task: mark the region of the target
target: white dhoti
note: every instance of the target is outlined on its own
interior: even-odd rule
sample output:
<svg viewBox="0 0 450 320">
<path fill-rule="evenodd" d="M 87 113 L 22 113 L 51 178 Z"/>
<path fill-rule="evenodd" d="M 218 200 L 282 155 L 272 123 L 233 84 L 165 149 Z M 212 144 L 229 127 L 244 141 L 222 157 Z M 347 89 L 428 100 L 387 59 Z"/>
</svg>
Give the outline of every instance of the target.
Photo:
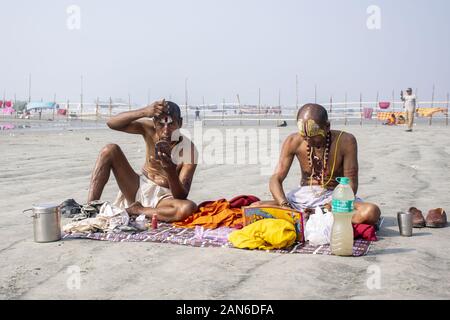
<svg viewBox="0 0 450 320">
<path fill-rule="evenodd" d="M 306 209 L 314 209 L 318 207 L 322 207 L 327 204 L 331 203 L 332 199 L 333 190 L 324 189 L 320 186 L 299 186 L 299 187 L 291 191 L 286 195 L 288 200 L 297 210 L 302 211 Z M 356 197 L 354 202 L 362 202 L 362 198 Z"/>
<path fill-rule="evenodd" d="M 139 202 L 145 207 L 156 208 L 160 201 L 164 199 L 168 199 L 173 198 L 171 191 L 167 188 L 159 186 L 156 183 L 149 179 L 144 175 L 140 175 L 139 183 L 139 187 L 136 193 L 135 197 L 134 202 Z M 127 208 L 133 203 L 128 203 L 121 191 L 120 190 L 113 205 L 122 208 Z"/>
</svg>

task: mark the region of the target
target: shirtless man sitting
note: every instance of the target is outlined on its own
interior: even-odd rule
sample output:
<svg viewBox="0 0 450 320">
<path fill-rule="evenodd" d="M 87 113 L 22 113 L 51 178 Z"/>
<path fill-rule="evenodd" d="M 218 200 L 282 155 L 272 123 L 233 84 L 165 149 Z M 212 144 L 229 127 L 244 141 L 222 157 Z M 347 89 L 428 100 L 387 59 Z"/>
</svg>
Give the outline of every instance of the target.
<svg viewBox="0 0 450 320">
<path fill-rule="evenodd" d="M 297 121 L 299 132 L 288 136 L 282 147 L 279 163 L 270 181 L 270 190 L 275 201 L 266 201 L 257 203 L 253 205 L 272 205 L 293 208 L 305 212 L 307 217 L 317 206 L 331 208 L 332 193 L 337 184 L 336 177 L 350 177 L 350 184 L 356 196 L 358 189 L 358 172 L 357 141 L 353 135 L 345 132 L 330 129 L 326 108 L 316 104 L 307 104 L 300 109 L 297 115 Z M 380 215 L 380 209 L 376 205 L 363 202 L 357 198 L 354 205 L 355 212 L 352 219 L 352 223 L 357 223 L 374 225 L 378 222 Z M 282 185 L 295 157 L 299 160 L 302 176 L 300 186 L 286 195 Z"/>
<path fill-rule="evenodd" d="M 138 134 L 143 136 L 146 146 L 146 161 L 142 170 L 142 174 L 137 174 L 133 169 L 119 146 L 115 144 L 106 145 L 100 153 L 93 172 L 91 180 L 88 201 L 99 200 L 112 171 L 118 184 L 120 191 L 114 205 L 125 208 L 130 215 L 144 214 L 150 217 L 156 213 L 158 220 L 167 222 L 182 221 L 198 209 L 194 202 L 187 200 L 196 166 L 194 159 L 196 155 L 195 146 L 189 141 L 183 141 L 186 137 L 181 137 L 176 141 L 171 141 L 182 124 L 182 119 L 179 106 L 172 102 L 162 100 L 138 110 L 121 113 L 111 118 L 106 124 L 112 129 L 132 134 Z M 180 163 L 174 164 L 171 150 L 183 142 L 184 146 L 188 143 L 190 161 L 174 161 Z M 155 156 L 155 144 L 159 141 L 166 141 L 164 148 Z M 187 150 L 181 150 L 182 153 Z"/>
</svg>

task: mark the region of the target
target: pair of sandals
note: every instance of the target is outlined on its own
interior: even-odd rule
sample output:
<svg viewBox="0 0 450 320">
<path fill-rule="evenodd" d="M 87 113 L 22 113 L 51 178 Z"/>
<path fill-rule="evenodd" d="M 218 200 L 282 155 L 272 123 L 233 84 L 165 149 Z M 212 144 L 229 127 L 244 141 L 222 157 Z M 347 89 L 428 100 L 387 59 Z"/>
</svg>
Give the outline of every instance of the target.
<svg viewBox="0 0 450 320">
<path fill-rule="evenodd" d="M 66 218 L 71 218 L 75 221 L 83 220 L 89 218 L 96 216 L 99 212 L 100 207 L 102 206 L 105 201 L 95 200 L 83 205 L 78 204 L 74 199 L 68 199 L 61 203 L 59 207 L 61 215 Z"/>
<path fill-rule="evenodd" d="M 433 228 L 442 228 L 447 226 L 447 218 L 445 210 L 442 208 L 438 208 L 429 210 L 426 218 L 423 216 L 422 211 L 414 207 L 412 207 L 407 211 L 413 215 L 413 228 L 422 228 L 426 227 Z"/>
</svg>

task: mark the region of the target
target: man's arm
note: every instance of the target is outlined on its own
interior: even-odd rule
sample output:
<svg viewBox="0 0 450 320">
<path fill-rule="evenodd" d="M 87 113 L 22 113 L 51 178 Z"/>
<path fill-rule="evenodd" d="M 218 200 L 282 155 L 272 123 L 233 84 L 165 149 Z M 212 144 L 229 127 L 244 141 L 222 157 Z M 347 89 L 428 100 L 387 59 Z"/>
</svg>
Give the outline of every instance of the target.
<svg viewBox="0 0 450 320">
<path fill-rule="evenodd" d="M 152 125 L 150 121 L 142 122 L 137 120 L 144 118 L 149 118 L 157 116 L 167 111 L 167 107 L 165 101 L 163 100 L 161 101 L 157 101 L 146 107 L 133 111 L 123 112 L 115 116 L 108 120 L 107 124 L 110 129 L 116 130 L 125 132 L 133 134 L 145 134 L 145 125 Z"/>
<path fill-rule="evenodd" d="M 197 166 L 196 162 L 197 156 L 197 151 L 192 143 L 190 144 L 191 150 L 191 161 L 188 163 L 183 163 L 182 167 L 178 175 L 177 168 L 176 164 L 172 162 L 171 156 L 164 153 L 159 154 L 161 160 L 159 160 L 163 168 L 167 172 L 168 178 L 169 188 L 174 198 L 184 200 L 188 197 L 190 190 L 194 174 Z"/>
<path fill-rule="evenodd" d="M 172 172 L 168 173 L 169 187 L 174 198 L 184 200 L 188 197 L 190 190 L 193 178 L 196 168 L 197 164 L 183 164 L 182 168 L 178 176 L 176 170 Z"/>
<path fill-rule="evenodd" d="M 293 161 L 295 154 L 296 147 L 294 141 L 294 135 L 290 135 L 283 144 L 278 165 L 277 166 L 275 172 L 271 177 L 269 186 L 273 197 L 276 202 L 280 205 L 284 202 L 287 202 L 287 200 L 282 184 L 286 177 L 289 171 Z"/>
<path fill-rule="evenodd" d="M 350 178 L 350 185 L 355 195 L 357 194 L 359 181 L 358 180 L 359 169 L 358 162 L 358 151 L 356 138 L 352 135 L 347 133 L 347 138 L 346 136 L 345 142 L 342 143 L 344 155 L 343 170 L 344 176 Z"/>
</svg>

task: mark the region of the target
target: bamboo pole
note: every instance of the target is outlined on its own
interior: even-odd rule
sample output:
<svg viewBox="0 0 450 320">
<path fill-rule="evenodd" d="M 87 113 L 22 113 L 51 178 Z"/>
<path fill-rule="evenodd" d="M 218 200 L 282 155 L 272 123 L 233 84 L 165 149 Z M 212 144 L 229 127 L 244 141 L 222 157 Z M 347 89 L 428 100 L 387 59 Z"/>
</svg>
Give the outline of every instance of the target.
<svg viewBox="0 0 450 320">
<path fill-rule="evenodd" d="M 260 126 L 261 109 L 261 90 L 259 87 L 258 102 L 258 126 Z"/>
<path fill-rule="evenodd" d="M 435 107 L 434 106 L 435 92 L 435 86 L 433 83 L 432 95 L 431 104 L 431 108 Z M 429 119 L 429 124 L 431 127 L 432 123 L 432 118 L 433 116 L 431 112 Z"/>
<path fill-rule="evenodd" d="M 16 94 L 14 94 L 14 107 L 16 105 L 17 101 Z M 17 110 L 15 109 L 14 108 L 15 112 L 15 118 L 17 118 Z"/>
<path fill-rule="evenodd" d="M 296 108 L 298 111 L 299 107 L 299 101 L 298 86 L 298 75 L 296 75 Z"/>
<path fill-rule="evenodd" d="M 67 115 L 66 115 L 67 117 L 67 121 L 69 121 L 70 117 L 70 102 L 68 98 L 67 103 L 67 111 L 66 109 Z"/>
<path fill-rule="evenodd" d="M 225 99 L 223 99 L 222 108 L 222 126 L 224 126 L 224 111 L 225 103 Z"/>
<path fill-rule="evenodd" d="M 185 78 L 185 106 L 186 118 L 186 122 L 187 126 L 189 126 L 189 122 L 188 109 L 188 91 L 187 84 L 188 78 Z"/>
<path fill-rule="evenodd" d="M 96 121 L 98 121 L 99 115 L 99 97 L 97 97 L 96 102 Z"/>
<path fill-rule="evenodd" d="M 279 89 L 278 98 L 278 114 L 279 116 L 278 115 L 277 125 L 280 125 L 281 111 L 281 89 Z"/>
<path fill-rule="evenodd" d="M 51 109 L 53 109 L 52 114 L 52 120 L 54 120 L 55 114 L 56 100 L 56 94 L 55 92 L 53 101 L 54 103 L 54 107 Z"/>
<path fill-rule="evenodd" d="M 3 94 L 2 107 L 6 107 L 6 92 L 4 89 Z M 3 113 L 2 111 L 2 118 L 5 118 L 6 117 L 6 113 Z"/>
<path fill-rule="evenodd" d="M 314 92 L 314 102 L 316 105 L 317 101 L 317 85 L 315 85 Z"/>
<path fill-rule="evenodd" d="M 29 88 L 28 93 L 28 102 L 31 102 L 31 72 L 29 75 L 29 83 L 28 90 Z"/>
<path fill-rule="evenodd" d="M 347 99 L 348 101 L 347 91 L 345 94 L 345 107 L 344 112 L 345 122 L 345 126 L 347 126 Z"/>
<path fill-rule="evenodd" d="M 109 116 L 111 119 L 112 115 L 112 99 L 113 98 L 109 97 Z"/>
<path fill-rule="evenodd" d="M 6 107 L 6 92 L 4 89 L 3 94 L 2 107 Z M 2 118 L 5 118 L 6 117 L 6 113 L 3 113 L 2 111 Z"/>
<path fill-rule="evenodd" d="M 395 114 L 395 91 L 393 88 L 392 95 L 392 103 L 393 111 Z"/>
<path fill-rule="evenodd" d="M 128 99 L 129 111 L 131 111 L 131 96 L 132 95 L 128 94 Z"/>
<path fill-rule="evenodd" d="M 450 96 L 448 92 L 447 94 L 447 105 L 446 120 L 446 126 L 448 126 L 448 121 L 449 105 L 449 100 Z"/>
<path fill-rule="evenodd" d="M 82 122 L 83 119 L 83 76 L 81 76 L 81 86 L 80 103 L 80 118 Z"/>
<path fill-rule="evenodd" d="M 240 114 L 240 126 L 242 126 L 242 121 L 243 113 L 241 109 L 241 103 L 239 94 L 237 94 L 237 98 Z"/>
<path fill-rule="evenodd" d="M 362 104 L 362 93 L 360 93 L 360 126 L 362 126 L 363 119 Z"/>
<path fill-rule="evenodd" d="M 203 108 L 203 117 L 202 124 L 204 123 L 205 117 L 205 110 L 206 106 L 205 104 L 205 100 L 204 96 L 202 96 Z"/>
<path fill-rule="evenodd" d="M 331 95 L 330 98 L 330 119 L 332 116 L 332 111 L 333 103 L 333 99 Z"/>
<path fill-rule="evenodd" d="M 379 105 L 379 93 L 377 90 L 376 101 L 375 109 L 376 111 L 376 126 L 378 126 L 379 118 L 378 119 Z"/>
</svg>

